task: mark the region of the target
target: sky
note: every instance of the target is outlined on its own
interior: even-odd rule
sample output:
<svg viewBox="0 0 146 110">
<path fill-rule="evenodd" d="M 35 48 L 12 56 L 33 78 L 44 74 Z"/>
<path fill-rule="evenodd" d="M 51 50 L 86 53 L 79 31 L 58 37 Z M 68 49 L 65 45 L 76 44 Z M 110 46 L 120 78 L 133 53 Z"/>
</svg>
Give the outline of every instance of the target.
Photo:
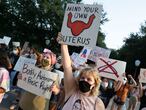
<svg viewBox="0 0 146 110">
<path fill-rule="evenodd" d="M 107 16 L 106 17 L 110 20 L 103 25 L 101 25 L 102 32 L 104 32 L 106 36 L 105 41 L 107 47 L 113 49 L 119 49 L 124 43 L 123 41 L 124 39 L 129 37 L 130 35 L 130 33 L 135 33 L 140 31 L 140 28 L 142 24 L 146 21 L 146 0 L 83 0 L 83 3 L 87 4 L 91 4 L 96 3 L 103 5 L 103 9 L 107 14 Z"/>
</svg>

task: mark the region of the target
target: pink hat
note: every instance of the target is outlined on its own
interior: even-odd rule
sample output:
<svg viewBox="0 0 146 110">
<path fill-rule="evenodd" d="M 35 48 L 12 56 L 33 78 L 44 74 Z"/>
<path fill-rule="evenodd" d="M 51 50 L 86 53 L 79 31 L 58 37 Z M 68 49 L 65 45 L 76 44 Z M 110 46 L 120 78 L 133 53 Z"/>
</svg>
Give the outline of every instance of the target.
<svg viewBox="0 0 146 110">
<path fill-rule="evenodd" d="M 43 52 L 43 56 L 50 57 L 51 59 L 51 63 L 53 66 L 56 62 L 56 55 L 50 50 L 45 48 Z"/>
</svg>

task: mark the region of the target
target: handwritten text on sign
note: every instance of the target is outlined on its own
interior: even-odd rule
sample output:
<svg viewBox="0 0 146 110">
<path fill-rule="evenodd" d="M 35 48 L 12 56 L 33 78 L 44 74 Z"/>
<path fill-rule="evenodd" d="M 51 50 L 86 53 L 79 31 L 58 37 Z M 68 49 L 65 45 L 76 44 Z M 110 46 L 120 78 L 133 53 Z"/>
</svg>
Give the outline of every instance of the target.
<svg viewBox="0 0 146 110">
<path fill-rule="evenodd" d="M 23 66 L 25 63 L 30 64 L 36 65 L 34 64 L 36 64 L 36 60 L 33 59 L 20 56 L 16 64 L 15 65 L 14 70 L 19 71 L 21 71 L 23 67 Z"/>
<path fill-rule="evenodd" d="M 89 57 L 87 58 L 92 61 L 97 62 L 98 58 L 101 57 L 109 58 L 111 51 L 112 50 L 102 48 L 97 46 L 95 47 L 91 50 Z"/>
<path fill-rule="evenodd" d="M 64 19 L 62 27 L 61 32 L 63 36 L 63 42 L 70 45 L 74 45 L 87 46 L 92 47 L 96 45 L 97 37 L 99 29 L 101 17 L 102 7 L 101 5 L 93 5 L 75 4 L 67 4 L 66 10 L 65 12 Z"/>
<path fill-rule="evenodd" d="M 57 80 L 58 75 L 55 73 L 48 71 L 44 70 L 34 66 L 35 65 L 28 64 L 24 64 L 21 72 L 22 74 L 22 80 L 18 80 L 18 86 L 26 90 L 39 96 L 44 96 L 44 97 L 49 99 L 51 95 L 50 91 L 49 90 L 50 86 Z"/>
</svg>

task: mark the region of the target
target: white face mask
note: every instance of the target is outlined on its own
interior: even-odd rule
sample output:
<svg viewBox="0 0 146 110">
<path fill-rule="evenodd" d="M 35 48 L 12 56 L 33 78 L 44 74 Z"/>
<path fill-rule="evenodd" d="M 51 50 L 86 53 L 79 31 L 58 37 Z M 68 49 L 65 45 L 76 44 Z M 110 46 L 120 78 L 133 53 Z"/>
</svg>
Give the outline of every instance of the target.
<svg viewBox="0 0 146 110">
<path fill-rule="evenodd" d="M 102 87 L 107 88 L 108 86 L 108 82 L 102 82 L 101 85 Z"/>
<path fill-rule="evenodd" d="M 79 76 L 80 73 L 81 72 L 76 70 L 73 74 L 73 75 L 75 78 Z"/>
<path fill-rule="evenodd" d="M 109 88 L 112 88 L 113 86 L 113 82 L 111 80 L 109 83 Z"/>
<path fill-rule="evenodd" d="M 126 84 L 127 80 L 127 78 L 125 77 L 123 77 L 123 84 Z"/>
<path fill-rule="evenodd" d="M 13 53 L 16 54 L 17 54 L 17 50 L 13 50 Z"/>
<path fill-rule="evenodd" d="M 61 66 L 61 64 L 57 63 L 55 65 L 56 70 L 57 68 L 58 70 Z"/>
</svg>

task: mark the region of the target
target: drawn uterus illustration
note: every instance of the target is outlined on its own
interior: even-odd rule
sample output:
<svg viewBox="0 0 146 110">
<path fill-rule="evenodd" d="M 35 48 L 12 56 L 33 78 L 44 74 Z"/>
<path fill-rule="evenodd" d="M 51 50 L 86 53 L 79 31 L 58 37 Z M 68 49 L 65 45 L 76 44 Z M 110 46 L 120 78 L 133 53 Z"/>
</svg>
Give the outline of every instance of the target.
<svg viewBox="0 0 146 110">
<path fill-rule="evenodd" d="M 90 16 L 88 22 L 86 23 L 80 20 L 75 20 L 77 21 L 72 22 L 72 14 L 71 11 L 68 15 L 67 27 L 70 28 L 73 35 L 76 36 L 80 35 L 84 30 L 90 28 L 90 26 L 92 25 L 94 18 L 95 20 L 95 15 L 93 14 Z"/>
</svg>

